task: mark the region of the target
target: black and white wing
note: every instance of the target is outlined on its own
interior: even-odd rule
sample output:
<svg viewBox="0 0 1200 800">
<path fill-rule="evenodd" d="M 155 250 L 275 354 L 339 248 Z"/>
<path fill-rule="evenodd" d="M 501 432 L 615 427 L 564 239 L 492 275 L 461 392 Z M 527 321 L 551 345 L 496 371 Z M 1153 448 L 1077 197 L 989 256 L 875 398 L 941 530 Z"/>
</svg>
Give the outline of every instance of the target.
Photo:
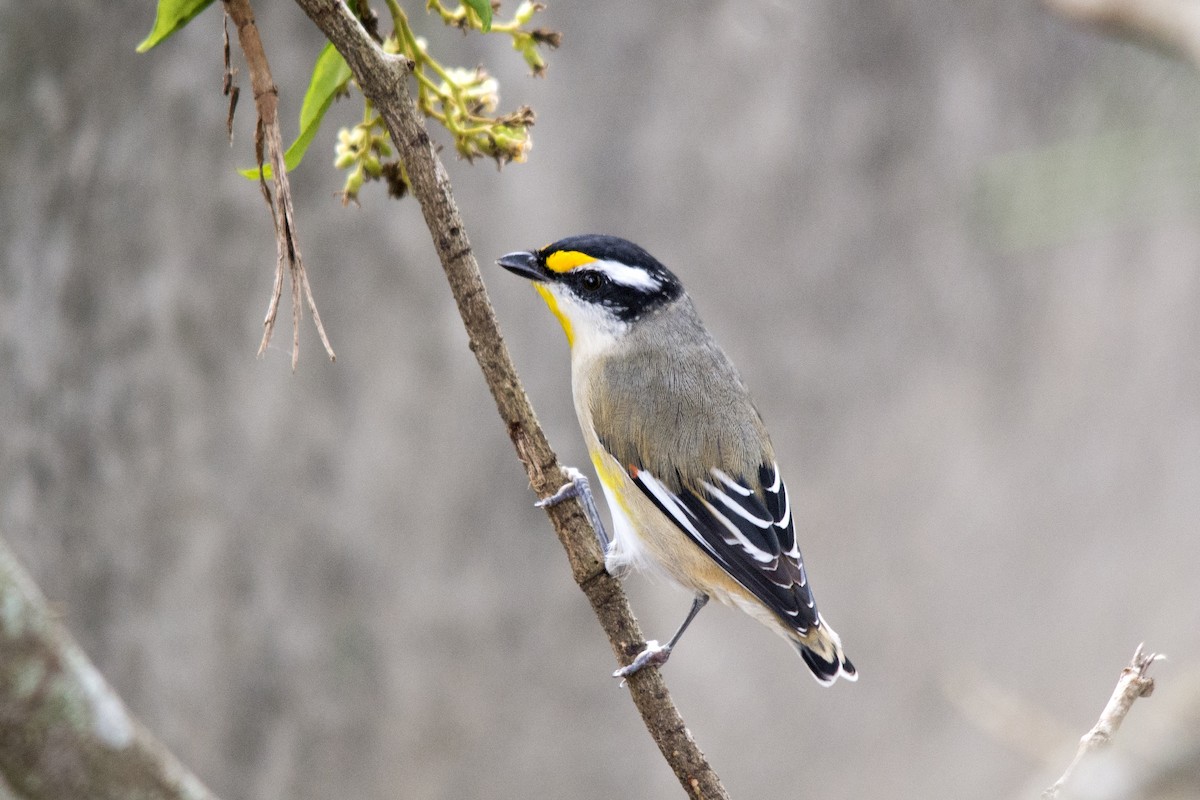
<svg viewBox="0 0 1200 800">
<path fill-rule="evenodd" d="M 695 490 L 685 488 L 675 493 L 649 471 L 630 465 L 629 476 L 658 508 L 695 542 L 734 579 L 802 635 L 821 625 L 796 539 L 794 525 L 787 493 L 776 464 L 759 466 L 758 475 L 734 477 L 714 467 L 708 480 Z"/>
</svg>

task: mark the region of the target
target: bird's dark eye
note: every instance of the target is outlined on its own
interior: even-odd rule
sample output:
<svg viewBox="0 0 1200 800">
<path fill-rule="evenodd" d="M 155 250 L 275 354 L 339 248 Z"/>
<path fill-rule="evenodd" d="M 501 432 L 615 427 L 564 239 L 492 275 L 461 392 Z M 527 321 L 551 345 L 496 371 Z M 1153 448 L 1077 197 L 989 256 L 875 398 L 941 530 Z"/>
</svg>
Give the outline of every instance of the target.
<svg viewBox="0 0 1200 800">
<path fill-rule="evenodd" d="M 583 275 L 581 279 L 581 286 L 585 291 L 592 292 L 599 290 L 604 282 L 602 276 L 594 272 L 588 272 Z"/>
</svg>

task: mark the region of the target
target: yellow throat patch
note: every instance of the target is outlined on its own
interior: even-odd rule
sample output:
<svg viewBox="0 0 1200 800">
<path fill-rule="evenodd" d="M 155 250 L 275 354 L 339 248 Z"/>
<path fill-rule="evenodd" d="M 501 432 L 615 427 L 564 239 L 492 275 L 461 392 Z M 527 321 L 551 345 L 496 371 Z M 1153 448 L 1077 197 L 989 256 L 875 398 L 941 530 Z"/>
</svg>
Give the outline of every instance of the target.
<svg viewBox="0 0 1200 800">
<path fill-rule="evenodd" d="M 544 262 L 547 269 L 556 273 L 564 273 L 589 263 L 596 262 L 596 258 L 580 251 L 566 250 L 560 250 L 546 256 Z M 574 339 L 572 326 L 569 320 L 560 307 L 553 293 L 546 286 L 534 282 L 534 287 L 541 296 L 564 330 L 569 346 L 573 346 Z"/>
<path fill-rule="evenodd" d="M 573 331 L 570 321 L 560 308 L 556 298 L 553 294 L 544 284 L 536 282 L 532 285 L 545 302 L 553 314 L 558 320 L 564 330 L 568 343 L 569 347 L 573 346 Z"/>
</svg>

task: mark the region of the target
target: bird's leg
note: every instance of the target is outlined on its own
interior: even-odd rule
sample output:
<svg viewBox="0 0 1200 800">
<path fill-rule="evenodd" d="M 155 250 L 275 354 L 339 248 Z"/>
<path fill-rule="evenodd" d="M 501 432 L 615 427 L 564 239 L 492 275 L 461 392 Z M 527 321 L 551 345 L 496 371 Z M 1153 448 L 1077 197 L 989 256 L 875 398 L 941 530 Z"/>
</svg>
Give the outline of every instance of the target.
<svg viewBox="0 0 1200 800">
<path fill-rule="evenodd" d="M 593 528 L 602 554 L 608 555 L 610 541 L 607 532 L 598 512 L 587 477 L 580 471 L 572 466 L 564 468 L 570 480 L 556 491 L 556 493 L 535 503 L 535 507 L 544 508 L 555 505 L 571 498 L 578 498 L 583 506 L 585 515 Z"/>
<path fill-rule="evenodd" d="M 612 676 L 621 678 L 623 684 L 625 679 L 648 666 L 660 666 L 666 663 L 672 651 L 684 632 L 708 601 L 710 596 L 700 593 L 694 596 L 692 605 L 685 619 L 666 644 L 661 646 L 656 640 L 648 641 L 644 650 L 628 665 L 615 671 Z"/>
</svg>

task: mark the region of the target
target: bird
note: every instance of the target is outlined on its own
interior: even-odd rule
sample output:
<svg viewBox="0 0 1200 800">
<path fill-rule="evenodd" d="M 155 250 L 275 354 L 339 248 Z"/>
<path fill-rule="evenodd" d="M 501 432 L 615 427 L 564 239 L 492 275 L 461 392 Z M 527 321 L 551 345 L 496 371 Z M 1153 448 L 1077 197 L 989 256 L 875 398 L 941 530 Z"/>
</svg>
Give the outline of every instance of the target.
<svg viewBox="0 0 1200 800">
<path fill-rule="evenodd" d="M 613 673 L 624 680 L 644 668 L 664 664 L 693 620 L 710 598 L 741 610 L 790 642 L 820 685 L 858 678 L 857 670 L 844 653 L 840 637 L 818 612 L 797 540 L 795 517 L 766 427 L 739 373 L 711 336 L 677 276 L 642 247 L 617 236 L 590 234 L 566 237 L 537 250 L 512 252 L 497 259 L 497 265 L 530 281 L 563 328 L 570 349 L 572 395 L 581 430 L 612 519 L 611 538 L 597 515 L 586 476 L 569 467 L 569 481 L 539 506 L 580 496 L 596 529 L 608 573 L 620 577 L 631 569 L 661 575 L 694 594 L 691 610 L 665 645 L 651 639 L 632 662 Z"/>
</svg>

